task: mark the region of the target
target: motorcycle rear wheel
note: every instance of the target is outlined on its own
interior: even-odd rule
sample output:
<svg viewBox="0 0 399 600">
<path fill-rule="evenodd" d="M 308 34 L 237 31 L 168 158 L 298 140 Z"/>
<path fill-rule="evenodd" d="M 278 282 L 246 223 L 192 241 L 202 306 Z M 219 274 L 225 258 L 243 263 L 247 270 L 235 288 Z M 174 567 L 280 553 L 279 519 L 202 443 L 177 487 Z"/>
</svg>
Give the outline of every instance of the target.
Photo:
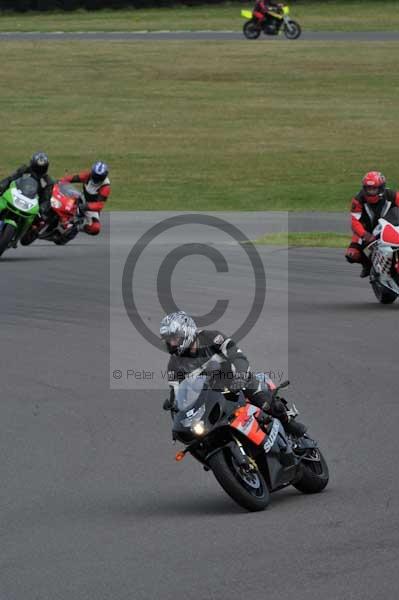
<svg viewBox="0 0 399 600">
<path fill-rule="evenodd" d="M 294 487 L 303 493 L 309 494 L 321 492 L 327 485 L 329 481 L 329 472 L 326 460 L 319 449 L 315 449 L 310 452 L 315 453 L 311 460 L 303 459 L 301 464 L 302 470 L 301 478 L 297 482 L 293 483 Z"/>
<path fill-rule="evenodd" d="M 288 25 L 290 26 L 284 25 L 284 34 L 287 39 L 294 40 L 299 38 L 301 34 L 301 28 L 299 24 L 295 21 L 291 20 Z"/>
<path fill-rule="evenodd" d="M 263 510 L 268 506 L 270 499 L 270 493 L 266 483 L 262 475 L 258 470 L 245 474 L 240 475 L 240 471 L 238 465 L 234 464 L 234 458 L 228 448 L 224 448 L 209 459 L 209 465 L 213 472 L 218 482 L 227 494 L 238 504 L 245 509 L 253 512 Z"/>
<path fill-rule="evenodd" d="M 3 227 L 0 233 L 0 257 L 8 247 L 14 236 L 16 230 L 14 226 L 8 223 L 3 226 Z"/>
<path fill-rule="evenodd" d="M 243 31 L 244 35 L 247 39 L 252 40 L 259 38 L 259 37 L 261 33 L 261 29 L 257 22 L 253 19 L 251 19 L 245 23 L 243 27 Z"/>
</svg>

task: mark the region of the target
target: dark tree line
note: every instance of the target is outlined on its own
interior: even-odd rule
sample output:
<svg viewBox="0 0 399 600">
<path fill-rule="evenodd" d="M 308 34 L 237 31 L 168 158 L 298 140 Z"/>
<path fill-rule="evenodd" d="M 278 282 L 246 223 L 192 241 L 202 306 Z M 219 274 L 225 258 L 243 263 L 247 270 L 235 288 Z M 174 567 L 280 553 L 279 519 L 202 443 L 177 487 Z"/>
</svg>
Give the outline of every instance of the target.
<svg viewBox="0 0 399 600">
<path fill-rule="evenodd" d="M 70 11 L 82 8 L 92 10 L 104 8 L 138 8 L 165 7 L 169 6 L 186 5 L 190 6 L 204 4 L 219 4 L 225 2 L 225 0 L 162 0 L 0 0 L 0 9 L 21 11 L 34 10 L 39 11 L 56 9 Z M 238 2 L 244 0 L 235 0 Z"/>
<path fill-rule="evenodd" d="M 205 4 L 222 4 L 227 0 L 0 0 L 0 10 L 8 10 L 23 11 L 34 10 L 38 11 L 53 10 L 63 10 L 70 11 L 82 8 L 93 10 L 105 8 L 134 8 L 138 9 L 142 8 L 163 7 L 183 5 L 190 6 Z M 307 3 L 313 2 L 316 0 L 290 0 L 291 5 L 296 2 Z M 247 3 L 252 0 L 229 0 L 238 3 Z M 326 2 L 327 0 L 319 0 Z"/>
<path fill-rule="evenodd" d="M 182 5 L 191 6 L 205 4 L 222 4 L 227 0 L 0 0 L 0 10 L 8 10 L 23 11 L 34 10 L 38 11 L 53 10 L 62 10 L 71 11 L 79 8 L 83 8 L 91 10 L 106 8 L 138 8 L 165 7 Z M 248 0 L 229 0 L 238 3 L 248 3 Z M 300 0 L 303 2 L 308 0 Z"/>
</svg>

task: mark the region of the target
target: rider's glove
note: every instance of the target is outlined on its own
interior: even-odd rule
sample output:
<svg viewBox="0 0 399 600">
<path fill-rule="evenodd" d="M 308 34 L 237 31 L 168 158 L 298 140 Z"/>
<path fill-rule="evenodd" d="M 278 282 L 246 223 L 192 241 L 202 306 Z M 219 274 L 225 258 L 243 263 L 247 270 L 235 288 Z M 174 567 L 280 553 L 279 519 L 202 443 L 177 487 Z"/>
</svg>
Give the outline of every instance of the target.
<svg viewBox="0 0 399 600">
<path fill-rule="evenodd" d="M 283 403 L 282 399 L 276 397 L 272 399 L 270 410 L 272 416 L 277 418 L 283 423 L 285 423 L 289 421 L 289 417 L 287 414 L 286 405 L 285 400 Z"/>
<path fill-rule="evenodd" d="M 375 241 L 376 239 L 376 237 L 372 234 L 371 233 L 366 231 L 363 236 L 363 240 L 364 240 L 366 244 L 369 244 Z"/>
<path fill-rule="evenodd" d="M 246 374 L 240 373 L 236 373 L 231 381 L 228 386 L 231 391 L 233 392 L 237 392 L 243 389 L 247 386 L 248 382 L 248 377 Z"/>
<path fill-rule="evenodd" d="M 256 418 L 261 428 L 267 428 L 267 427 L 272 420 L 272 419 L 271 415 L 267 414 L 267 412 L 262 411 Z"/>
</svg>

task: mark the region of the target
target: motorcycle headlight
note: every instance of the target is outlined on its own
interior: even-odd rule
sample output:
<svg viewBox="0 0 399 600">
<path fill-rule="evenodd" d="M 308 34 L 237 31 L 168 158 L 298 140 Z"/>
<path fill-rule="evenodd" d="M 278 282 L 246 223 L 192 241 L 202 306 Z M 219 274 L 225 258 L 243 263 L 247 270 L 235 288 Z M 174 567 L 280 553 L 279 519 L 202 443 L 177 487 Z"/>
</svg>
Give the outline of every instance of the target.
<svg viewBox="0 0 399 600">
<path fill-rule="evenodd" d="M 54 208 L 58 209 L 62 207 L 62 202 L 60 200 L 53 198 L 51 200 L 51 206 Z"/>
<path fill-rule="evenodd" d="M 16 208 L 17 208 L 23 211 L 27 211 L 27 212 L 33 209 L 37 204 L 37 200 L 35 199 L 29 199 L 23 196 L 17 195 L 15 194 L 13 197 L 13 202 Z"/>
<path fill-rule="evenodd" d="M 204 414 L 206 409 L 205 404 L 204 404 L 196 410 L 192 409 L 186 412 L 186 418 L 182 419 L 181 424 L 185 427 L 190 427 L 194 432 L 194 427 L 197 423 L 202 422 L 201 420 Z"/>
<path fill-rule="evenodd" d="M 205 432 L 205 426 L 203 421 L 201 420 L 197 422 L 192 426 L 192 431 L 197 435 L 203 435 Z"/>
</svg>

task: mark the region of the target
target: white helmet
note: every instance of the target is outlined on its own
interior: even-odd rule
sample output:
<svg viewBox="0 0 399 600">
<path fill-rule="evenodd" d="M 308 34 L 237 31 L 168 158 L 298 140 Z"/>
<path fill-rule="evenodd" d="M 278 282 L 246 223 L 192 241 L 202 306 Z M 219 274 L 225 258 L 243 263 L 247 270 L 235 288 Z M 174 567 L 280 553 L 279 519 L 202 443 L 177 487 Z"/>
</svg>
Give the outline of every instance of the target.
<svg viewBox="0 0 399 600">
<path fill-rule="evenodd" d="M 195 322 L 188 314 L 183 311 L 177 311 L 179 312 L 171 313 L 163 318 L 160 325 L 160 336 L 166 343 L 169 353 L 181 355 L 189 348 L 196 339 L 198 330 Z"/>
</svg>

